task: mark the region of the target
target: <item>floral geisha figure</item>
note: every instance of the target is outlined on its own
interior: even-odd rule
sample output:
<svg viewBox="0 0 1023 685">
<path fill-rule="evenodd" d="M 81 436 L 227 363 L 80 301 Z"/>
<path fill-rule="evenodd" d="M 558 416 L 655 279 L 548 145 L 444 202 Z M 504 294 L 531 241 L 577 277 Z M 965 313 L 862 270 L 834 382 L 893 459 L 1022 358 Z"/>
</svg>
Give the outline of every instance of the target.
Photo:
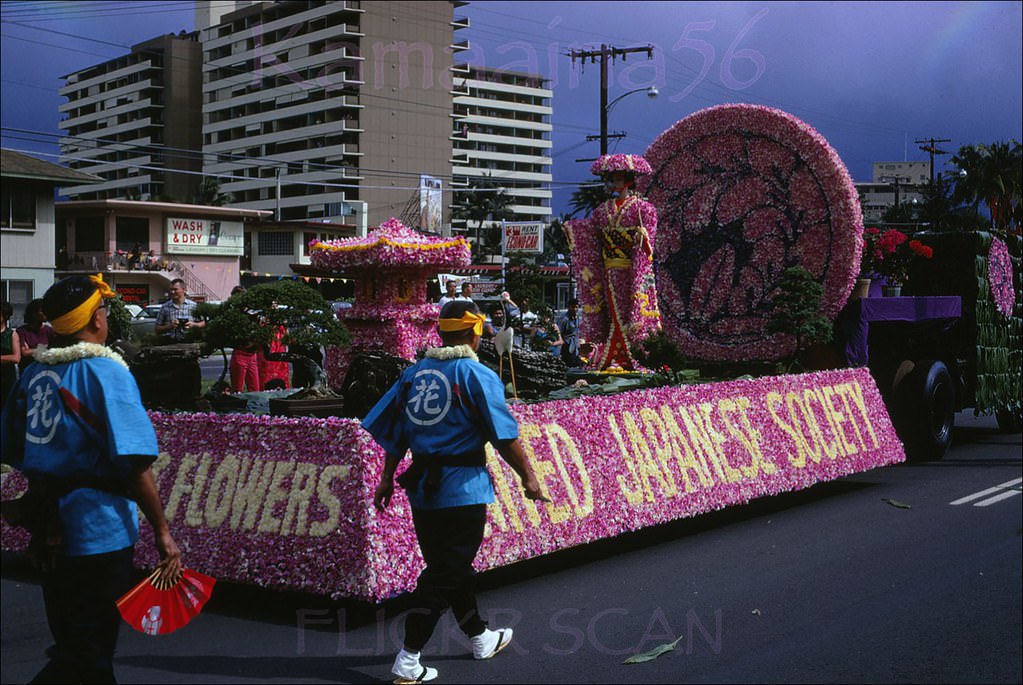
<svg viewBox="0 0 1023 685">
<path fill-rule="evenodd" d="M 602 177 L 613 196 L 596 208 L 589 218 L 565 223 L 572 254 L 572 268 L 578 284 L 578 297 L 583 313 L 580 336 L 594 345 L 589 365 L 599 371 L 613 367 L 631 370 L 641 368 L 628 349 L 660 329 L 652 263 L 653 245 L 657 223 L 657 210 L 634 190 L 636 175 L 651 173 L 650 165 L 639 155 L 615 154 L 601 156 L 592 165 L 591 172 Z"/>
</svg>

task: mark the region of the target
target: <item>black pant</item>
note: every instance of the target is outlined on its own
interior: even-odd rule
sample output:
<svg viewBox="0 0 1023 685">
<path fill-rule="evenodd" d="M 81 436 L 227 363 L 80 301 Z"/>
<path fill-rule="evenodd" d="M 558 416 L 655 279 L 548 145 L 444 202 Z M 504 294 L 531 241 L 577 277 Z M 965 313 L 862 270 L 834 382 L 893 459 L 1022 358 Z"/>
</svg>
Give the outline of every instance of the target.
<svg viewBox="0 0 1023 685">
<path fill-rule="evenodd" d="M 116 683 L 112 664 L 121 618 L 114 603 L 133 586 L 135 574 L 132 562 L 133 548 L 129 547 L 115 552 L 77 557 L 60 556 L 52 569 L 43 576 L 43 591 L 48 623 L 56 645 L 49 662 L 33 679 L 31 683 Z"/>
<path fill-rule="evenodd" d="M 475 595 L 475 572 L 471 566 L 482 542 L 486 520 L 486 506 L 482 504 L 433 510 L 413 509 L 413 519 L 419 544 L 426 566 L 419 578 L 413 597 L 414 608 L 406 619 L 404 644 L 407 650 L 417 652 L 426 645 L 444 611 L 450 606 L 461 629 L 470 637 L 478 635 L 487 628 L 479 615 Z"/>
</svg>

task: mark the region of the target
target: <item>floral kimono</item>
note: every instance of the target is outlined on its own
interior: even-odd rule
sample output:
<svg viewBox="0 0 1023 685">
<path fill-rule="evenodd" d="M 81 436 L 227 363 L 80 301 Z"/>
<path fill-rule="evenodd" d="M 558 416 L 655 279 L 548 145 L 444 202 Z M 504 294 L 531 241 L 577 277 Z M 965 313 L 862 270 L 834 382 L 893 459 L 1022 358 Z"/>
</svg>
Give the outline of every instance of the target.
<svg viewBox="0 0 1023 685">
<path fill-rule="evenodd" d="M 567 222 L 566 227 L 573 255 L 573 272 L 579 283 L 578 296 L 583 314 L 580 336 L 595 345 L 589 366 L 600 370 L 616 366 L 626 370 L 634 370 L 640 368 L 628 348 L 660 329 L 660 316 L 657 305 L 652 262 L 653 244 L 657 223 L 657 211 L 653 205 L 637 195 L 629 194 L 622 198 L 611 199 L 597 207 L 589 219 Z"/>
</svg>

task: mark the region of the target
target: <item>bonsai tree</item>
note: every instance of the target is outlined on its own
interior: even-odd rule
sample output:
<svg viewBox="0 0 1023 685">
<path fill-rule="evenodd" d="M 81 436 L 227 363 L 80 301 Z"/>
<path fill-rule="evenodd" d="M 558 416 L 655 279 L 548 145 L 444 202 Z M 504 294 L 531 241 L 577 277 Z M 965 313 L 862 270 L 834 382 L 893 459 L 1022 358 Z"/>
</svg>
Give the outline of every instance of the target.
<svg viewBox="0 0 1023 685">
<path fill-rule="evenodd" d="M 108 331 L 107 344 L 117 341 L 135 342 L 136 338 L 135 332 L 131 325 L 131 316 L 121 296 L 117 296 L 106 300 L 107 309 Z"/>
<path fill-rule="evenodd" d="M 663 331 L 659 330 L 641 341 L 631 349 L 632 354 L 641 364 L 662 377 L 667 384 L 678 385 L 694 380 L 699 377 L 699 370 L 690 368 L 690 361 L 678 348 L 675 344 Z"/>
<path fill-rule="evenodd" d="M 830 342 L 833 334 L 832 324 L 820 312 L 820 303 L 823 292 L 823 286 L 815 280 L 811 273 L 802 267 L 789 267 L 783 274 L 777 295 L 774 300 L 774 309 L 768 327 L 771 332 L 791 333 L 795 339 L 795 347 L 788 368 L 791 373 L 797 365 L 800 353 L 812 344 Z"/>
<path fill-rule="evenodd" d="M 224 353 L 224 369 L 218 383 L 223 383 L 228 371 L 228 362 L 224 348 L 243 347 L 255 343 L 268 349 L 282 327 L 285 331 L 282 342 L 290 348 L 317 348 L 321 345 L 346 345 L 349 341 L 348 331 L 336 317 L 331 306 L 320 293 L 305 284 L 289 281 L 281 281 L 256 286 L 246 291 L 236 294 L 220 305 L 201 304 L 197 309 L 197 315 L 208 320 L 203 332 L 206 345 Z M 319 364 L 308 356 L 289 351 L 266 356 L 272 361 L 287 361 L 301 366 L 314 381 L 300 396 L 305 397 L 334 396 L 327 385 L 326 376 Z"/>
</svg>

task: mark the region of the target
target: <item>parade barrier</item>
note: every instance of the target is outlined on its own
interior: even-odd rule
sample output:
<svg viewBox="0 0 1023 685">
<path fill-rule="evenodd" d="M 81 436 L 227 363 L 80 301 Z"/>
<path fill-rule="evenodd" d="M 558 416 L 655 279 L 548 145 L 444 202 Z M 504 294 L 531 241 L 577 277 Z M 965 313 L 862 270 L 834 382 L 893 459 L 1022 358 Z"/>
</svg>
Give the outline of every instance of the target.
<svg viewBox="0 0 1023 685">
<path fill-rule="evenodd" d="M 905 460 L 905 456 L 869 370 L 860 368 L 690 386 L 668 387 L 513 407 L 525 451 L 552 502 L 535 504 L 524 499 L 515 474 L 490 450 L 487 455 L 498 498 L 489 508 L 487 533 L 475 567 L 486 570 L 665 522 L 693 516 Z M 271 588 L 300 590 L 342 598 L 376 601 L 411 590 L 422 567 L 405 494 L 399 489 L 386 513 L 375 512 L 371 500 L 385 456 L 355 420 L 232 415 L 151 413 L 162 453 L 154 468 L 172 530 L 189 566 L 220 579 Z M 144 566 L 156 562 L 146 523 L 136 562 Z M 3 547 L 10 550 L 25 546 L 24 531 L 4 525 Z M 16 471 L 4 474 L 3 499 L 14 497 L 25 481 Z"/>
</svg>

